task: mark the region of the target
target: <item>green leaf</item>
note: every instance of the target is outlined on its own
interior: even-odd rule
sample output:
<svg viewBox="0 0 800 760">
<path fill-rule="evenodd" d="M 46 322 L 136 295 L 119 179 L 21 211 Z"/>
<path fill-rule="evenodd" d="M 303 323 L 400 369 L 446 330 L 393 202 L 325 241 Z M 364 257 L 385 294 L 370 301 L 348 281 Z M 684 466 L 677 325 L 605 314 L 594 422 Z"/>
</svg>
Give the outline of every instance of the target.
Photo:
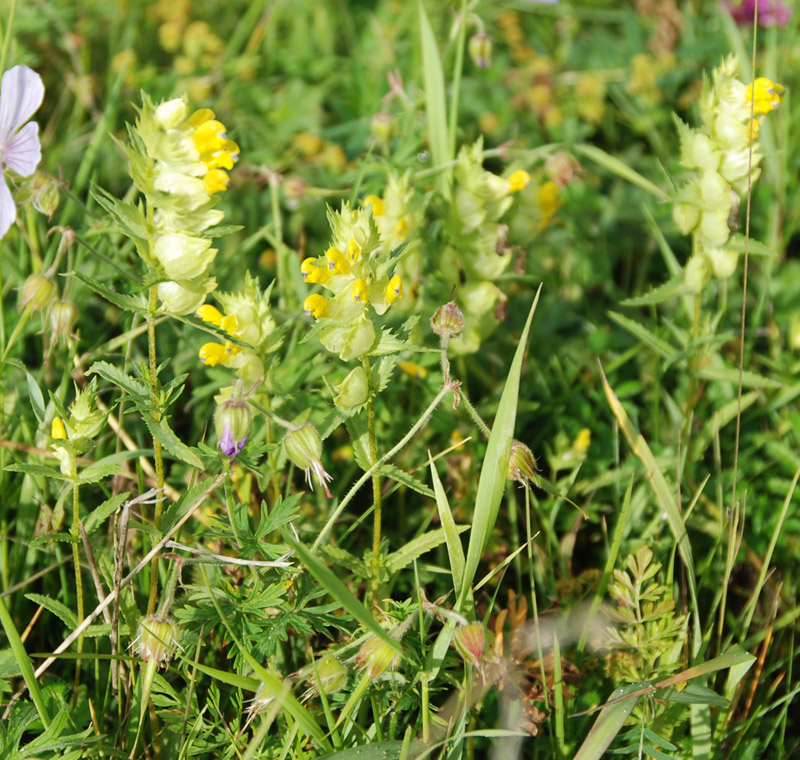
<svg viewBox="0 0 800 760">
<path fill-rule="evenodd" d="M 694 654 L 698 651 L 702 637 L 700 625 L 695 572 L 691 544 L 683 522 L 683 518 L 675 497 L 644 438 L 637 432 L 601 370 L 603 386 L 607 400 L 633 452 L 641 461 L 645 468 L 646 474 L 660 506 L 664 510 L 685 567 L 692 603 L 692 616 L 694 628 Z"/>
<path fill-rule="evenodd" d="M 585 156 L 599 165 L 634 185 L 654 195 L 661 201 L 667 201 L 667 194 L 652 182 L 631 168 L 622 161 L 596 146 L 587 144 L 574 144 L 572 149 Z"/>
<path fill-rule="evenodd" d="M 445 196 L 449 193 L 452 175 L 452 167 L 445 168 L 453 159 L 449 152 L 449 146 L 447 134 L 447 112 L 445 83 L 441 60 L 435 37 L 425 10 L 423 2 L 419 0 L 419 20 L 425 90 L 425 95 L 428 135 L 434 168 L 440 168 L 437 177 L 437 187 L 440 193 Z"/>
<path fill-rule="evenodd" d="M 700 459 L 711 442 L 719 432 L 723 428 L 737 416 L 740 407 L 743 411 L 751 406 L 761 394 L 756 390 L 743 395 L 741 399 L 741 408 L 738 399 L 732 399 L 715 412 L 705 424 L 701 432 L 694 436 L 692 443 L 692 456 L 695 461 Z"/>
<path fill-rule="evenodd" d="M 345 418 L 344 423 L 350 436 L 352 446 L 355 460 L 359 467 L 366 472 L 371 467 L 371 461 L 369 453 L 369 440 L 367 424 L 364 414 L 359 416 Z"/>
<path fill-rule="evenodd" d="M 344 568 L 361 578 L 367 578 L 369 575 L 369 570 L 365 562 L 339 546 L 331 545 L 323 545 L 319 548 L 318 553 L 331 563 Z"/>
<path fill-rule="evenodd" d="M 394 574 L 411 563 L 415 559 L 427 552 L 446 542 L 447 538 L 445 530 L 441 528 L 423 534 L 410 541 L 402 548 L 388 556 L 385 561 L 386 566 L 390 573 Z M 469 526 L 464 525 L 456 528 L 458 533 L 468 530 Z"/>
<path fill-rule="evenodd" d="M 725 698 L 718 694 L 712 689 L 700 684 L 689 683 L 680 691 L 674 687 L 669 687 L 666 689 L 657 691 L 655 695 L 657 698 L 678 703 L 693 704 L 705 704 L 723 707 L 727 706 L 730 702 Z"/>
<path fill-rule="evenodd" d="M 624 300 L 620 305 L 625 306 L 634 307 L 659 304 L 688 294 L 691 292 L 686 283 L 682 273 L 667 282 L 653 289 L 645 295 Z"/>
<path fill-rule="evenodd" d="M 145 297 L 142 295 L 130 295 L 119 293 L 109 288 L 105 285 L 83 273 L 73 271 L 70 274 L 103 298 L 123 310 L 138 313 L 142 315 L 146 315 L 150 312 L 147 306 Z"/>
<path fill-rule="evenodd" d="M 433 498 L 434 494 L 430 488 L 409 473 L 394 465 L 390 464 L 383 464 L 378 470 L 379 474 L 392 479 L 425 496 Z"/>
<path fill-rule="evenodd" d="M 149 404 L 150 400 L 150 390 L 144 381 L 127 374 L 121 370 L 116 366 L 105 361 L 97 361 L 87 370 L 86 375 L 98 375 L 109 382 L 115 385 L 130 395 L 135 401 Z"/>
<path fill-rule="evenodd" d="M 624 329 L 664 358 L 668 359 L 672 357 L 675 352 L 675 350 L 671 344 L 656 336 L 641 324 L 618 313 L 609 311 L 608 314 L 611 319 Z"/>
<path fill-rule="evenodd" d="M 205 470 L 203 462 L 191 448 L 182 442 L 170 427 L 165 419 L 157 421 L 150 412 L 143 412 L 142 418 L 153 436 L 163 445 L 165 449 L 178 459 L 199 470 Z"/>
<path fill-rule="evenodd" d="M 719 382 L 728 382 L 738 386 L 740 373 L 737 368 L 705 366 L 699 369 L 697 374 L 704 379 Z M 743 387 L 765 388 L 780 388 L 784 386 L 781 382 L 770 379 L 749 371 L 742 371 L 742 383 Z"/>
<path fill-rule="evenodd" d="M 725 248 L 743 253 L 747 250 L 750 255 L 776 257 L 778 252 L 765 244 L 752 238 L 746 240 L 744 235 L 738 234 L 733 234 L 724 245 Z"/>
<path fill-rule="evenodd" d="M 428 451 L 429 462 L 437 507 L 442 527 L 445 533 L 451 572 L 456 596 L 462 587 L 465 565 L 465 556 L 463 546 L 459 535 L 459 531 L 454 521 L 447 497 L 439 477 L 434 463 Z"/>
<path fill-rule="evenodd" d="M 353 747 L 336 753 L 323 756 L 320 760 L 393 760 L 400 758 L 403 742 L 395 740 L 396 741 L 386 741 L 360 746 Z M 414 743 L 420 745 L 415 751 L 415 753 L 425 748 L 421 743 Z"/>
<path fill-rule="evenodd" d="M 283 532 L 286 541 L 293 549 L 302 563 L 328 592 L 350 615 L 364 627 L 367 632 L 372 633 L 391 646 L 401 657 L 405 657 L 405 653 L 399 642 L 392 638 L 378 623 L 372 615 L 347 587 L 343 581 L 303 544 L 298 541 L 287 532 Z"/>
<path fill-rule="evenodd" d="M 599 760 L 616 736 L 635 707 L 639 700 L 639 696 L 624 699 L 625 697 L 646 687 L 645 683 L 634 683 L 613 692 L 606 705 L 601 711 L 592 728 L 572 760 Z"/>
<path fill-rule="evenodd" d="M 84 529 L 87 535 L 90 535 L 101 526 L 103 522 L 121 506 L 130 496 L 130 492 L 123 492 L 109 498 L 91 512 L 84 522 Z"/>
<path fill-rule="evenodd" d="M 35 593 L 24 594 L 26 598 L 36 604 L 40 605 L 50 612 L 55 615 L 65 624 L 68 629 L 73 630 L 78 627 L 78 620 L 74 613 L 62 603 L 49 597 Z"/>
<path fill-rule="evenodd" d="M 31 475 L 42 476 L 59 480 L 69 480 L 69 477 L 63 474 L 58 468 L 42 465 L 30 463 L 15 463 L 6 466 L 4 469 L 8 471 L 22 472 Z"/>
<path fill-rule="evenodd" d="M 530 329 L 541 291 L 540 285 L 531 308 L 511 365 L 493 424 L 481 470 L 462 583 L 456 609 L 460 609 L 469 596 L 479 562 L 497 518 L 500 504 L 506 486 L 509 459 L 514 432 L 520 377 Z"/>
</svg>

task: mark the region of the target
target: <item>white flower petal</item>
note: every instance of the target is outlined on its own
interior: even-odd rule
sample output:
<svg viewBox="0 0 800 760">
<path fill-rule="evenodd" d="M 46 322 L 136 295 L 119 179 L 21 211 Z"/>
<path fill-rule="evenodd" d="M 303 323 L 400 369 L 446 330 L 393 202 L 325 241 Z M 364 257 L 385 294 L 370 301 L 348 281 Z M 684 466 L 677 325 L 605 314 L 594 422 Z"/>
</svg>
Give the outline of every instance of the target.
<svg viewBox="0 0 800 760">
<path fill-rule="evenodd" d="M 7 142 L 10 135 L 17 131 L 24 123 L 28 121 L 42 103 L 44 95 L 44 86 L 40 76 L 27 66 L 15 66 L 3 74 L 2 81 L 0 85 L 0 144 Z"/>
<path fill-rule="evenodd" d="M 28 177 L 34 172 L 41 159 L 41 150 L 38 133 L 38 124 L 32 122 L 27 124 L 18 132 L 11 137 L 2 156 L 2 162 L 23 177 Z"/>
<path fill-rule="evenodd" d="M 16 206 L 4 178 L 0 175 L 0 238 L 4 237 L 12 225 L 16 218 Z"/>
</svg>

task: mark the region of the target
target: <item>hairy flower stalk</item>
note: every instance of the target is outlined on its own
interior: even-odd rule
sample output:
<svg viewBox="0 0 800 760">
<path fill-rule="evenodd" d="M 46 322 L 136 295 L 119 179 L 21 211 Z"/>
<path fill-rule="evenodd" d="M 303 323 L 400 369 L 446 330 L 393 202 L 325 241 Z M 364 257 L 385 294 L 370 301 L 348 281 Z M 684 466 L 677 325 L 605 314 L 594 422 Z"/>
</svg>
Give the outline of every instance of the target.
<svg viewBox="0 0 800 760">
<path fill-rule="evenodd" d="M 212 246 L 213 228 L 222 221 L 224 214 L 215 208 L 219 193 L 227 189 L 228 173 L 238 159 L 239 147 L 227 138 L 224 126 L 208 108 L 190 113 L 184 98 L 176 98 L 156 105 L 145 96 L 135 125 L 129 129 L 130 142 L 127 148 L 130 175 L 144 199 L 144 207 L 129 208 L 123 214 L 118 203 L 106 202 L 105 206 L 114 212 L 147 266 L 149 278 L 159 283 L 150 287 L 147 321 L 150 390 L 156 423 L 161 416 L 156 354 L 155 325 L 159 301 L 164 312 L 178 316 L 190 313 L 200 306 L 208 293 L 215 289 L 216 282 L 207 271 L 217 252 Z M 161 442 L 153 438 L 157 488 L 164 487 L 164 468 Z M 157 595 L 157 559 L 153 560 L 148 613 L 154 613 Z M 160 527 L 163 507 L 159 500 L 155 508 L 154 525 Z"/>
</svg>

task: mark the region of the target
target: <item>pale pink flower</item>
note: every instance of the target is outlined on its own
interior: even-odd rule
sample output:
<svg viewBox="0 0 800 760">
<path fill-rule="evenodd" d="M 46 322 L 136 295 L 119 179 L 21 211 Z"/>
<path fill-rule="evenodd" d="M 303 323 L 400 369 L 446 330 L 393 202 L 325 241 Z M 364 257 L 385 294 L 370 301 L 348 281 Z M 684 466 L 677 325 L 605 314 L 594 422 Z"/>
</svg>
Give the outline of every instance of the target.
<svg viewBox="0 0 800 760">
<path fill-rule="evenodd" d="M 41 159 L 41 150 L 38 131 L 38 126 L 35 122 L 27 123 L 42 103 L 44 95 L 44 86 L 40 76 L 27 66 L 15 66 L 3 74 L 0 86 L 0 238 L 4 237 L 16 218 L 16 207 L 4 176 L 7 167 L 23 177 L 28 177 L 34 172 Z"/>
</svg>

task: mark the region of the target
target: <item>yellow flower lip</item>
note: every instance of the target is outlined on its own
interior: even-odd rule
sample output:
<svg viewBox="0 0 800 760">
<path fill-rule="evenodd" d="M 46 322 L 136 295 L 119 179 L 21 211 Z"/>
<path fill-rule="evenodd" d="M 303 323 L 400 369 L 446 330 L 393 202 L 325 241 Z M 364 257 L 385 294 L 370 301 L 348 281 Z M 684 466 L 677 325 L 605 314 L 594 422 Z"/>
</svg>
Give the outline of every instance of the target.
<svg viewBox="0 0 800 760">
<path fill-rule="evenodd" d="M 381 198 L 373 194 L 369 194 L 364 200 L 363 205 L 365 208 L 371 205 L 372 215 L 374 217 L 384 216 L 385 210 L 384 204 Z"/>
<path fill-rule="evenodd" d="M 354 303 L 367 303 L 367 291 L 365 282 L 362 278 L 358 278 L 354 283 L 352 287 L 352 299 Z"/>
<path fill-rule="evenodd" d="M 210 342 L 203 345 L 199 351 L 199 358 L 205 365 L 213 367 L 225 361 L 232 352 L 226 350 L 226 347 L 220 344 Z"/>
<path fill-rule="evenodd" d="M 63 420 L 59 417 L 54 417 L 51 427 L 51 437 L 55 440 L 66 440 L 68 436 L 66 430 Z"/>
<path fill-rule="evenodd" d="M 355 240 L 356 239 L 351 238 L 348 243 L 346 248 L 348 261 L 349 260 L 352 264 L 358 261 L 361 255 L 361 248 Z"/>
<path fill-rule="evenodd" d="M 747 87 L 746 94 L 746 104 L 753 104 L 754 113 L 758 115 L 767 115 L 778 108 L 783 97 L 784 92 L 784 88 L 780 85 L 765 77 L 758 77 L 752 84 Z"/>
<path fill-rule="evenodd" d="M 312 294 L 305 299 L 303 307 L 305 312 L 316 319 L 327 316 L 328 311 L 328 302 L 321 294 Z"/>
<path fill-rule="evenodd" d="M 304 281 L 311 284 L 318 283 L 326 283 L 330 276 L 329 270 L 326 265 L 318 265 L 319 259 L 314 257 L 310 257 L 303 260 L 301 264 L 301 274 Z"/>
<path fill-rule="evenodd" d="M 402 280 L 399 275 L 394 275 L 389 281 L 386 288 L 385 297 L 390 304 L 402 297 Z"/>
<path fill-rule="evenodd" d="M 347 274 L 349 271 L 349 264 L 343 253 L 337 247 L 332 247 L 327 250 L 325 255 L 328 262 L 328 268 L 331 274 Z"/>
<path fill-rule="evenodd" d="M 210 304 L 203 304 L 196 310 L 195 315 L 202 320 L 217 326 L 221 326 L 224 316 L 217 308 Z"/>
</svg>

